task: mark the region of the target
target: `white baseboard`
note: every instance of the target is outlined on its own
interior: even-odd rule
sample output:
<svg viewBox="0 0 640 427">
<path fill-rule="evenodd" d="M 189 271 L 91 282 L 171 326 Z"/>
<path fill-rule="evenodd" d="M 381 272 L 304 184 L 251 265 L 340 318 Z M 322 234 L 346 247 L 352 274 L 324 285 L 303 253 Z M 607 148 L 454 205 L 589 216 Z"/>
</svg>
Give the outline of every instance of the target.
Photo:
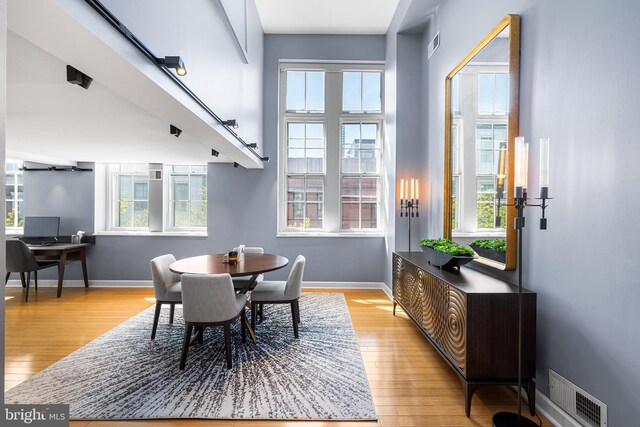
<svg viewBox="0 0 640 427">
<path fill-rule="evenodd" d="M 389 292 L 387 286 L 382 282 L 346 282 L 324 281 L 303 281 L 303 288 L 316 289 L 379 289 L 384 291 L 389 296 Z M 89 280 L 89 288 L 152 288 L 154 283 L 150 280 L 134 280 L 130 281 L 124 280 Z M 64 287 L 84 287 L 84 280 L 64 280 Z M 47 279 L 49 280 L 38 280 L 38 287 L 57 287 L 57 280 Z M 7 287 L 22 287 L 20 280 L 9 280 Z M 33 279 L 31 285 L 33 288 Z"/>
<path fill-rule="evenodd" d="M 581 427 L 582 425 L 572 417 L 560 408 L 547 397 L 538 390 L 536 390 L 536 411 L 538 411 L 548 419 L 554 426 L 563 427 Z"/>
</svg>

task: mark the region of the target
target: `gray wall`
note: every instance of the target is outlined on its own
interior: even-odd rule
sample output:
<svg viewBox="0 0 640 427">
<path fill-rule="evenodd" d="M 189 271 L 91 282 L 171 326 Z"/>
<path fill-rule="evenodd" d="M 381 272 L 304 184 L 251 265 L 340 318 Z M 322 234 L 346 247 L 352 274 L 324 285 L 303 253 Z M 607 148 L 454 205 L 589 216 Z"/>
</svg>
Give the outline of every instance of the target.
<svg viewBox="0 0 640 427">
<path fill-rule="evenodd" d="M 638 170 L 640 124 L 635 118 L 640 112 L 640 78 L 637 72 L 640 61 L 636 41 L 640 39 L 640 29 L 636 22 L 640 9 L 639 2 L 589 2 L 588 8 L 576 0 L 496 0 L 485 2 L 470 0 L 447 0 L 439 8 L 434 27 L 424 37 L 425 43 L 440 29 L 441 47 L 423 67 L 427 130 L 422 139 L 428 150 L 423 155 L 432 200 L 420 222 L 421 234 L 436 238 L 442 234 L 443 154 L 444 128 L 444 77 L 507 13 L 521 14 L 522 20 L 520 115 L 521 133 L 531 142 L 529 186 L 537 193 L 538 143 L 540 137 L 551 138 L 551 206 L 548 212 L 550 229 L 541 232 L 536 226 L 540 212 L 535 208 L 527 208 L 528 226 L 525 230 L 523 271 L 525 286 L 538 293 L 537 353 L 537 385 L 548 396 L 548 369 L 552 368 L 606 403 L 609 411 L 609 425 L 622 426 L 636 425 L 640 414 L 638 395 L 640 380 L 640 312 L 637 308 L 640 292 L 637 282 L 640 269 L 635 238 L 640 235 L 638 216 L 640 197 L 629 185 L 640 178 Z"/>
<path fill-rule="evenodd" d="M 226 251 L 240 243 L 264 247 L 267 251 L 282 254 L 293 260 L 300 252 L 306 256 L 305 281 L 343 281 L 380 282 L 384 280 L 385 239 L 381 237 L 371 238 L 327 238 L 277 237 L 277 197 L 277 145 L 278 59 L 384 60 L 384 36 L 305 36 L 269 35 L 265 37 L 264 110 L 264 154 L 274 159 L 265 165 L 265 170 L 247 170 L 227 164 L 210 164 L 208 170 L 208 238 L 182 237 L 98 236 L 96 245 L 88 250 L 89 277 L 94 280 L 150 280 L 148 260 L 163 253 L 172 253 L 178 258 L 201 254 Z M 61 232 L 70 233 L 80 229 L 93 230 L 93 207 L 94 191 L 92 173 L 72 174 L 48 172 L 32 172 L 25 175 L 25 214 L 58 215 L 62 217 Z M 269 274 L 272 279 L 285 279 L 288 273 L 287 269 Z M 80 268 L 71 264 L 69 277 L 80 279 Z"/>
</svg>

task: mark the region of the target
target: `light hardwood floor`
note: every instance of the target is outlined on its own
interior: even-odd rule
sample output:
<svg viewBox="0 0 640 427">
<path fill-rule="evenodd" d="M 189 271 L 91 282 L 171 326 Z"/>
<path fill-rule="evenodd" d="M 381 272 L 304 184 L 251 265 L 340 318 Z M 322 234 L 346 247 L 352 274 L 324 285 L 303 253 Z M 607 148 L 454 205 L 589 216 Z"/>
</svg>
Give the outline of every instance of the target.
<svg viewBox="0 0 640 427">
<path fill-rule="evenodd" d="M 126 426 L 206 426 L 253 427 L 266 426 L 341 427 L 346 425 L 359 427 L 384 426 L 490 426 L 492 414 L 499 411 L 515 409 L 517 395 L 505 387 L 480 389 L 473 398 L 471 418 L 465 416 L 461 382 L 455 374 L 401 310 L 396 317 L 392 316 L 392 304 L 382 291 L 366 290 L 344 290 L 379 418 L 378 422 L 322 422 L 165 420 L 149 421 L 78 421 L 70 423 L 73 427 Z M 61 299 L 55 298 L 55 288 L 40 288 L 38 292 L 30 292 L 29 304 L 25 304 L 23 290 L 19 288 L 6 288 L 6 335 L 5 390 L 14 386 L 91 341 L 154 303 L 152 289 L 65 288 Z M 553 425 L 542 417 L 543 426 Z"/>
</svg>

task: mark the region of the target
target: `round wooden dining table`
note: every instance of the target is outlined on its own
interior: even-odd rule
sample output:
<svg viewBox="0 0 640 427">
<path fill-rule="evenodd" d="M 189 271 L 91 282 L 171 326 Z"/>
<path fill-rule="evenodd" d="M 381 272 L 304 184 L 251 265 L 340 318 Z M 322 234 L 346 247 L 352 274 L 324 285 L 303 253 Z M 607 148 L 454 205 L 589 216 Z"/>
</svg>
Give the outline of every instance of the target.
<svg viewBox="0 0 640 427">
<path fill-rule="evenodd" d="M 232 277 L 251 276 L 239 293 L 246 293 L 252 288 L 260 274 L 277 270 L 283 268 L 288 265 L 289 260 L 285 257 L 279 255 L 269 254 L 245 254 L 243 261 L 232 264 L 233 263 L 223 262 L 224 254 L 211 254 L 181 259 L 170 264 L 169 269 L 175 273 L 180 274 L 188 273 L 197 274 L 221 274 L 228 273 Z M 245 323 L 247 328 L 254 343 L 256 342 L 255 334 L 248 320 Z"/>
</svg>

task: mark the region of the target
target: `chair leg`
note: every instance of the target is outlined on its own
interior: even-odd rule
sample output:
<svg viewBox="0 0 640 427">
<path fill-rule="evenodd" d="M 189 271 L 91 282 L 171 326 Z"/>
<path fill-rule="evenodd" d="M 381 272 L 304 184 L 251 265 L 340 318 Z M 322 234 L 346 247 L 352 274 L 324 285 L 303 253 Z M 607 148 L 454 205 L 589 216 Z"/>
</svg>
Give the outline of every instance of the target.
<svg viewBox="0 0 640 427">
<path fill-rule="evenodd" d="M 297 301 L 292 301 L 291 303 L 292 315 L 294 334 L 295 339 L 299 338 L 298 323 L 298 315 L 297 313 L 298 309 L 297 305 Z"/>
<path fill-rule="evenodd" d="M 257 306 L 257 304 L 252 301 L 251 304 L 251 326 L 255 335 L 256 326 Z"/>
<path fill-rule="evenodd" d="M 229 323 L 224 324 L 224 328 L 225 344 L 226 354 L 227 368 L 230 369 L 232 368 L 232 364 L 231 343 L 231 328 L 230 326 L 231 322 L 227 322 Z"/>
<path fill-rule="evenodd" d="M 297 319 L 297 323 L 300 324 L 301 322 L 300 317 L 299 300 L 297 300 L 295 301 L 296 307 Z"/>
<path fill-rule="evenodd" d="M 185 322 L 185 330 L 181 358 L 179 368 L 181 371 L 185 368 L 188 351 L 191 337 L 191 332 L 192 326 L 187 322 Z"/>
<path fill-rule="evenodd" d="M 26 277 L 26 295 L 25 302 L 28 302 L 29 293 L 30 277 L 31 273 L 29 272 L 27 272 Z"/>
<path fill-rule="evenodd" d="M 21 272 L 19 273 L 22 285 L 23 288 L 27 288 L 26 287 L 25 275 L 24 272 Z"/>
<path fill-rule="evenodd" d="M 155 339 L 156 332 L 160 314 L 161 308 L 162 303 L 158 302 L 156 302 L 152 331 L 151 338 L 152 340 Z"/>
<path fill-rule="evenodd" d="M 34 276 L 35 290 L 37 293 L 38 288 L 38 284 L 37 280 L 38 281 L 37 271 L 38 270 L 34 271 Z"/>
<path fill-rule="evenodd" d="M 198 342 L 199 344 L 203 344 L 204 338 L 204 334 L 205 328 L 203 327 L 199 327 L 198 329 L 197 327 L 198 333 Z"/>
<path fill-rule="evenodd" d="M 241 332 L 242 342 L 246 342 L 246 324 L 245 326 L 246 319 L 246 315 L 244 307 L 243 307 L 241 311 L 240 318 L 241 328 Z"/>
<path fill-rule="evenodd" d="M 265 320 L 264 315 L 264 304 L 260 304 L 259 307 L 259 313 L 260 323 L 261 323 Z"/>
<path fill-rule="evenodd" d="M 9 278 L 11 274 L 11 272 L 8 272 L 6 273 L 5 286 L 8 282 Z"/>
<path fill-rule="evenodd" d="M 170 316 L 169 323 L 172 324 L 173 324 L 174 319 L 175 305 L 176 304 L 170 304 Z"/>
</svg>

